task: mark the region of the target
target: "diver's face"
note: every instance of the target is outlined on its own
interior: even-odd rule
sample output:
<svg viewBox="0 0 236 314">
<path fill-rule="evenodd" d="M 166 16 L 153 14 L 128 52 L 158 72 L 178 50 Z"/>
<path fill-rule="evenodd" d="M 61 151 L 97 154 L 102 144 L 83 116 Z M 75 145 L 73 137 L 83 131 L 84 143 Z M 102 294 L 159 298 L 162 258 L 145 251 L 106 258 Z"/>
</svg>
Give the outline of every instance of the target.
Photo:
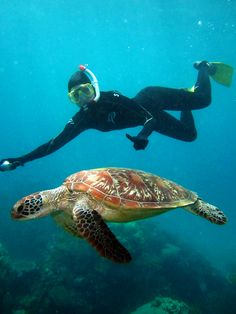
<svg viewBox="0 0 236 314">
<path fill-rule="evenodd" d="M 87 104 L 95 98 L 95 92 L 94 88 L 91 83 L 87 83 L 85 84 L 81 84 L 72 88 L 68 95 L 71 101 L 82 107 L 83 106 Z"/>
</svg>

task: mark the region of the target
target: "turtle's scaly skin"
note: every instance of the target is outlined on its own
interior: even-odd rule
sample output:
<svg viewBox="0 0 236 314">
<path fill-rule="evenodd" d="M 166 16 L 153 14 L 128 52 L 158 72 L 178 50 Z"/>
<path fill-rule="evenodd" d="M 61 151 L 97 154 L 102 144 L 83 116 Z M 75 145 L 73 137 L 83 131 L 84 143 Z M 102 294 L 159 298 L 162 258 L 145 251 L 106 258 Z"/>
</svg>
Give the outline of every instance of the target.
<svg viewBox="0 0 236 314">
<path fill-rule="evenodd" d="M 23 198 L 15 204 L 12 210 L 12 218 L 22 220 L 41 217 L 50 214 L 55 221 L 64 229 L 71 234 L 85 239 L 103 256 L 116 262 L 122 263 L 126 263 L 130 261 L 131 257 L 129 253 L 116 238 L 104 221 L 123 222 L 146 218 L 163 213 L 178 207 L 183 207 L 193 213 L 203 217 L 216 224 L 225 224 L 227 220 L 223 212 L 214 206 L 203 201 L 194 193 L 169 180 L 141 171 L 128 169 L 112 168 L 103 168 L 101 169 L 85 170 L 74 174 L 68 177 L 60 187 L 54 189 L 38 192 Z"/>
</svg>

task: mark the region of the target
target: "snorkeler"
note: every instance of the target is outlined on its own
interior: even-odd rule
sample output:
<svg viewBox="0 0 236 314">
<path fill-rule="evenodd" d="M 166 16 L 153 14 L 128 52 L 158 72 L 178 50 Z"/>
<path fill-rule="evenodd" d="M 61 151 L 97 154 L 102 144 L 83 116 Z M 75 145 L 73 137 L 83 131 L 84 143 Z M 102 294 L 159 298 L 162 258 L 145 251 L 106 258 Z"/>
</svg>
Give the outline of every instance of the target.
<svg viewBox="0 0 236 314">
<path fill-rule="evenodd" d="M 68 83 L 68 95 L 70 100 L 79 106 L 79 111 L 70 119 L 61 133 L 46 143 L 40 146 L 31 152 L 22 156 L 14 158 L 5 158 L 0 161 L 0 171 L 12 170 L 26 163 L 53 153 L 84 131 L 90 129 L 95 129 L 104 132 L 142 126 L 141 130 L 136 136 L 126 135 L 128 139 L 132 142 L 136 150 L 141 150 L 145 149 L 149 142 L 148 138 L 154 130 L 155 131 L 167 136 L 180 140 L 190 142 L 196 140 L 197 134 L 192 113 L 191 111 L 207 107 L 211 102 L 211 90 L 210 77 L 214 79 L 218 82 L 229 86 L 232 80 L 233 68 L 222 63 L 202 61 L 194 63 L 194 67 L 198 70 L 198 74 L 196 84 L 190 89 L 177 89 L 161 87 L 147 87 L 143 89 L 133 98 L 129 98 L 116 91 L 100 92 L 98 82 L 94 74 L 85 66 L 80 66 L 80 70 L 74 73 L 71 77 Z M 166 110 L 181 111 L 180 120 L 166 112 Z"/>
</svg>

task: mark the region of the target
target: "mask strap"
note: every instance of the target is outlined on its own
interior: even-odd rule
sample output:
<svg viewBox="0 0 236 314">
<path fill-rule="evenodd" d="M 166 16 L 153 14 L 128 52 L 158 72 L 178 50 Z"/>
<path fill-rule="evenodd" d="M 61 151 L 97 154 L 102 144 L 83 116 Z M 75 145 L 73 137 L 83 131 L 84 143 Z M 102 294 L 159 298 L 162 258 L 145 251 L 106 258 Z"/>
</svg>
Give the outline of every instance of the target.
<svg viewBox="0 0 236 314">
<path fill-rule="evenodd" d="M 80 64 L 79 69 L 85 73 L 91 82 L 91 83 L 93 86 L 95 90 L 95 96 L 94 101 L 97 102 L 99 100 L 100 96 L 100 91 L 97 78 L 96 77 L 92 71 L 87 68 L 87 65 L 81 65 Z"/>
</svg>

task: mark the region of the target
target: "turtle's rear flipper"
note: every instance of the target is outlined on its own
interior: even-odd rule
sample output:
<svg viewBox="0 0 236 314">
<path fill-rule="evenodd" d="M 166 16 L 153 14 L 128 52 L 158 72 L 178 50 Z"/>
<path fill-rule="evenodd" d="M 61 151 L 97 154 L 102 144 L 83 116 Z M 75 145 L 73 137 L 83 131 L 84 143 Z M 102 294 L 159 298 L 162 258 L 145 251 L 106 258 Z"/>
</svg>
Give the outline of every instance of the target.
<svg viewBox="0 0 236 314">
<path fill-rule="evenodd" d="M 100 215 L 96 211 L 91 209 L 81 208 L 81 204 L 77 204 L 73 210 L 73 218 L 78 229 L 80 236 L 87 240 L 102 256 L 112 260 L 112 261 L 120 263 L 126 263 L 130 261 L 131 257 L 129 253 L 121 244 L 116 238 L 105 223 Z"/>
<path fill-rule="evenodd" d="M 221 211 L 216 207 L 199 199 L 192 205 L 186 207 L 186 209 L 193 213 L 209 220 L 210 222 L 221 225 L 226 223 L 227 222 L 227 218 L 223 212 Z"/>
</svg>

